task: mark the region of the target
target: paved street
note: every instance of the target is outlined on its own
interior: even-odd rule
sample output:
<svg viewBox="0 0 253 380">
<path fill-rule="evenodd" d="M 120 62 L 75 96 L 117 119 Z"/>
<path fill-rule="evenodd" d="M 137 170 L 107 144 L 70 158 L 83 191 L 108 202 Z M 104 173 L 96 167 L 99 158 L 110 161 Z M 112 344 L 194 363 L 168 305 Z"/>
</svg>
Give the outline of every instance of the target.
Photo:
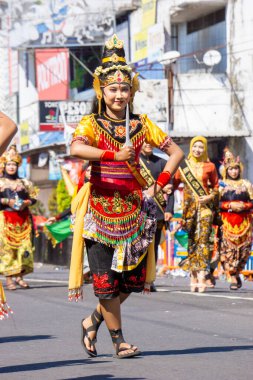
<svg viewBox="0 0 253 380">
<path fill-rule="evenodd" d="M 80 344 L 80 320 L 90 313 L 95 305 L 95 298 L 92 293 L 92 285 L 85 285 L 85 301 L 74 304 L 67 302 L 67 284 L 68 270 L 49 266 L 37 266 L 35 273 L 28 276 L 31 289 L 7 292 L 8 300 L 15 313 L 9 320 L 0 322 L 1 379 L 71 380 L 78 379 L 124 379 L 148 380 L 167 379 L 184 380 L 182 379 L 205 380 L 251 379 L 253 371 L 253 283 L 246 282 L 243 289 L 233 293 L 228 290 L 228 285 L 222 281 L 218 281 L 217 287 L 202 295 L 189 293 L 188 279 L 179 277 L 168 277 L 158 278 L 157 284 L 160 291 L 149 296 L 133 295 L 123 307 L 123 319 L 125 336 L 129 342 L 137 344 L 142 351 L 142 357 L 125 360 L 119 360 L 112 357 L 113 350 L 108 333 L 104 325 L 99 332 L 97 347 L 99 355 L 96 359 L 88 359 Z"/>
</svg>

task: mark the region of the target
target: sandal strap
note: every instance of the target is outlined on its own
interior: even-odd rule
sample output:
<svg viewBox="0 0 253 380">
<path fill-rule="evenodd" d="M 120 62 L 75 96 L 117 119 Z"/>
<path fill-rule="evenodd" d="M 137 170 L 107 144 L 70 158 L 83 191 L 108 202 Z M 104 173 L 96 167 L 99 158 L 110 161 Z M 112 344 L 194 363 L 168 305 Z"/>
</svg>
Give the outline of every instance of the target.
<svg viewBox="0 0 253 380">
<path fill-rule="evenodd" d="M 116 343 L 121 343 L 125 342 L 124 338 L 123 337 L 122 329 L 111 329 L 113 330 L 109 330 L 113 343 L 118 344 Z"/>
<path fill-rule="evenodd" d="M 122 329 L 111 329 L 113 330 L 109 330 L 110 336 L 111 334 L 112 341 L 116 346 L 116 353 L 117 355 L 120 350 L 120 344 L 125 342 L 124 337 L 123 339 Z"/>
<path fill-rule="evenodd" d="M 96 310 L 98 309 L 95 309 L 93 313 L 91 315 L 92 324 L 99 327 L 100 325 L 104 320 L 103 315 Z"/>
<path fill-rule="evenodd" d="M 92 312 L 91 317 L 92 325 L 88 327 L 87 326 L 86 332 L 97 332 L 100 326 L 104 319 L 102 315 L 95 309 L 93 313 Z"/>
<path fill-rule="evenodd" d="M 89 345 L 94 345 L 97 341 L 97 339 L 96 338 L 92 339 L 88 336 L 87 331 L 86 329 L 86 333 L 85 336 L 89 342 L 91 344 Z"/>
</svg>

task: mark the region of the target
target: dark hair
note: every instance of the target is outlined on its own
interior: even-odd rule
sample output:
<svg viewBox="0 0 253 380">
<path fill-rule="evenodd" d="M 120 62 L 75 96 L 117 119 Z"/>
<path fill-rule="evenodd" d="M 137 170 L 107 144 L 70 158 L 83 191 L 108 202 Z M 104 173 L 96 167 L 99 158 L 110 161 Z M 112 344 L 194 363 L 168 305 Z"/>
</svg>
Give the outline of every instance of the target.
<svg viewBox="0 0 253 380">
<path fill-rule="evenodd" d="M 91 111 L 91 113 L 97 114 L 98 112 L 98 101 L 96 97 L 95 96 L 92 102 Z M 105 112 L 106 110 L 106 105 L 104 100 L 102 97 L 101 104 L 101 112 Z"/>
<path fill-rule="evenodd" d="M 105 47 L 103 52 L 102 59 L 105 58 L 110 57 L 114 54 L 118 55 L 117 56 L 125 58 L 125 53 L 124 48 L 119 49 L 117 48 L 112 49 L 108 49 Z M 102 67 L 105 68 L 110 67 L 114 65 L 116 64 L 114 62 L 104 62 L 106 63 L 102 63 Z M 124 66 L 128 64 L 125 62 L 119 62 L 115 65 L 122 65 Z"/>
<path fill-rule="evenodd" d="M 228 166 L 226 170 L 226 178 L 232 180 L 239 180 L 241 177 L 241 168 L 239 164 L 237 165 L 232 167 L 236 167 L 240 170 L 239 171 L 237 178 L 235 178 L 235 179 L 231 177 L 228 173 L 229 168 L 231 168 L 231 166 Z"/>
</svg>

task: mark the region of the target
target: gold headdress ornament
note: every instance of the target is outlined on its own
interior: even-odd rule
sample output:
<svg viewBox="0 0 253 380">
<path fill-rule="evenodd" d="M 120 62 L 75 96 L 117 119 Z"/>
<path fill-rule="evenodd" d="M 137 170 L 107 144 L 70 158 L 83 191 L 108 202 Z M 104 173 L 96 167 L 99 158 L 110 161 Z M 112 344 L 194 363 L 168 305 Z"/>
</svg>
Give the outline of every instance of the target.
<svg viewBox="0 0 253 380">
<path fill-rule="evenodd" d="M 130 108 L 132 111 L 132 105 L 135 93 L 139 88 L 138 73 L 135 74 L 132 79 L 131 72 L 132 74 L 132 68 L 126 64 L 124 46 L 123 41 L 118 38 L 115 33 L 105 44 L 102 59 L 102 65 L 97 67 L 94 73 L 93 87 L 96 93 L 98 101 L 98 112 L 100 115 L 101 111 L 102 92 L 101 88 L 109 85 L 114 83 L 118 84 L 127 83 L 131 88 Z"/>
<path fill-rule="evenodd" d="M 17 150 L 17 148 L 15 144 L 14 144 L 10 146 L 6 152 L 2 155 L 1 160 L 5 164 L 9 162 L 15 162 L 19 167 L 22 162 L 22 158 L 19 154 Z"/>
<path fill-rule="evenodd" d="M 222 163 L 221 161 L 222 166 L 220 171 L 223 178 L 224 179 L 228 178 L 227 177 L 227 172 L 228 168 L 237 167 L 241 168 L 240 169 L 240 178 L 241 178 L 243 170 L 243 165 L 240 160 L 240 158 L 239 156 L 235 157 L 231 151 L 226 147 L 224 150 L 224 157 Z"/>
<path fill-rule="evenodd" d="M 0 170 L 4 168 L 5 164 L 5 158 L 2 156 L 0 156 Z"/>
</svg>

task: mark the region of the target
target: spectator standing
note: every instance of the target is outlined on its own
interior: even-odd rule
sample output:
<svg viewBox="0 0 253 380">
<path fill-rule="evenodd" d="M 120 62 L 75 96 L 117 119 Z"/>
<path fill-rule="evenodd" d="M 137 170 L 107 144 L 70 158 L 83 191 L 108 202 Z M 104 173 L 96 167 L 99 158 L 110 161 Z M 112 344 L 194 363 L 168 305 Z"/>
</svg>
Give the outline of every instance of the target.
<svg viewBox="0 0 253 380">
<path fill-rule="evenodd" d="M 161 240 L 162 232 L 165 222 L 169 222 L 173 216 L 174 206 L 174 197 L 173 193 L 171 189 L 172 186 L 166 185 L 163 189 L 158 192 L 154 198 L 156 203 L 157 211 L 156 219 L 157 217 L 157 228 L 156 228 L 154 245 L 155 253 L 155 261 L 157 265 L 158 253 L 159 245 Z M 158 178 L 159 174 L 163 171 L 167 161 L 164 159 L 153 154 L 153 147 L 145 142 L 144 143 L 140 155 L 141 173 L 147 182 L 148 186 L 152 186 Z M 154 283 L 152 283 L 150 288 L 151 292 L 155 292 L 156 288 Z"/>
</svg>

